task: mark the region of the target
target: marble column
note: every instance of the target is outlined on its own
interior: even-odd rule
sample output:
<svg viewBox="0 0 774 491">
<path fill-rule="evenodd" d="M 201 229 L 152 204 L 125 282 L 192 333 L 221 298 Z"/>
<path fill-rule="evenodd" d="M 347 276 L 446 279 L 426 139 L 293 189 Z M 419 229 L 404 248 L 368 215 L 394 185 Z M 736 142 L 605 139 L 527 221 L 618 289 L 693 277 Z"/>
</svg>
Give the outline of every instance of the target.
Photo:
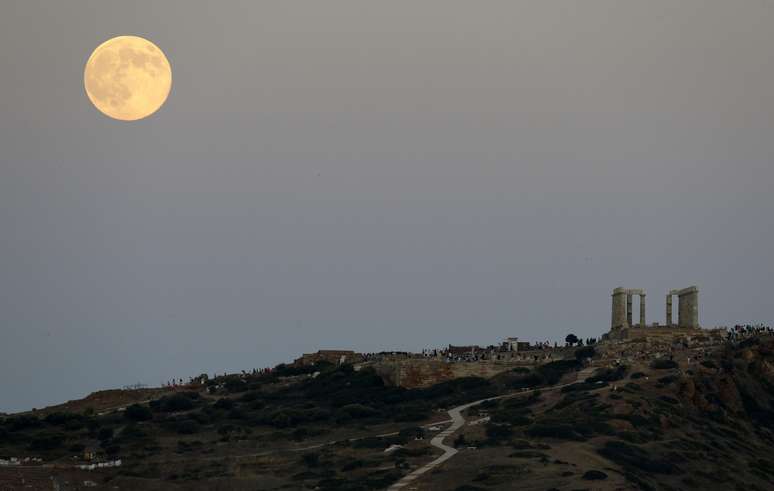
<svg viewBox="0 0 774 491">
<path fill-rule="evenodd" d="M 626 302 L 626 291 L 622 288 L 617 288 L 613 290 L 612 297 L 612 308 L 611 329 L 617 329 L 627 327 Z"/>
</svg>

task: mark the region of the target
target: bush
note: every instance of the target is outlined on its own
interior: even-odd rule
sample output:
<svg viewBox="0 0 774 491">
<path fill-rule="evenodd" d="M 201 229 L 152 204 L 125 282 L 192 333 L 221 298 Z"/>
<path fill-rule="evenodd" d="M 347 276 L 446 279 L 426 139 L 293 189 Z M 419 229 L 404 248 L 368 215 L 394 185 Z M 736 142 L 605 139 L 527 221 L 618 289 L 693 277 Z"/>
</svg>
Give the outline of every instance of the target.
<svg viewBox="0 0 774 491">
<path fill-rule="evenodd" d="M 622 365 L 615 368 L 603 368 L 596 370 L 592 377 L 587 378 L 585 382 L 593 383 L 601 381 L 606 382 L 612 382 L 620 380 L 624 378 L 627 367 Z"/>
<path fill-rule="evenodd" d="M 709 360 L 703 360 L 701 363 L 702 366 L 709 369 L 716 369 L 718 368 L 716 364 L 713 361 Z"/>
<path fill-rule="evenodd" d="M 496 424 L 488 424 L 486 428 L 486 434 L 489 439 L 493 441 L 499 441 L 509 439 L 513 433 L 512 429 L 508 426 Z"/>
<path fill-rule="evenodd" d="M 349 404 L 340 408 L 336 413 L 336 421 L 347 421 L 353 419 L 361 419 L 375 416 L 380 413 L 371 407 L 360 404 Z"/>
<path fill-rule="evenodd" d="M 538 373 L 531 373 L 511 380 L 509 384 L 511 389 L 515 389 L 534 388 L 543 385 L 545 382 L 544 378 Z"/>
<path fill-rule="evenodd" d="M 650 367 L 654 369 L 673 369 L 678 368 L 678 364 L 675 361 L 667 359 L 656 359 L 651 362 Z"/>
<path fill-rule="evenodd" d="M 596 353 L 596 349 L 592 346 L 586 346 L 576 350 L 574 354 L 576 359 L 581 360 L 588 358 L 592 358 Z"/>
<path fill-rule="evenodd" d="M 424 438 L 424 431 L 421 427 L 415 426 L 417 427 L 404 428 L 399 431 L 399 437 L 406 440 L 411 439 L 420 438 Z"/>
<path fill-rule="evenodd" d="M 640 447 L 620 441 L 613 440 L 607 442 L 603 448 L 598 450 L 598 453 L 604 457 L 628 469 L 638 469 L 649 473 L 664 474 L 672 474 L 680 471 L 673 463 L 666 459 L 656 459 L 651 457 L 649 453 Z"/>
<path fill-rule="evenodd" d="M 119 438 L 124 441 L 134 440 L 143 438 L 148 435 L 137 425 L 135 424 L 128 424 L 120 431 Z"/>
<path fill-rule="evenodd" d="M 589 470 L 583 474 L 582 478 L 586 480 L 603 480 L 607 479 L 608 475 L 601 471 L 593 470 Z"/>
<path fill-rule="evenodd" d="M 256 391 L 252 391 L 244 393 L 239 399 L 242 402 L 253 402 L 260 399 L 262 395 L 263 394 L 259 391 L 255 390 Z"/>
<path fill-rule="evenodd" d="M 146 421 L 151 420 L 153 416 L 151 410 L 147 406 L 136 404 L 134 404 L 127 407 L 124 413 L 125 418 L 131 421 Z"/>
<path fill-rule="evenodd" d="M 121 447 L 117 445 L 110 445 L 105 448 L 105 450 L 106 454 L 111 457 L 115 457 L 116 456 L 120 453 Z"/>
<path fill-rule="evenodd" d="M 576 383 L 563 387 L 560 391 L 563 393 L 575 392 L 592 390 L 604 387 L 608 385 L 607 383 L 601 383 L 579 382 L 581 383 Z"/>
<path fill-rule="evenodd" d="M 175 430 L 178 434 L 185 435 L 194 434 L 199 431 L 199 426 L 197 422 L 190 419 L 186 419 L 181 421 L 176 424 Z"/>
<path fill-rule="evenodd" d="M 28 429 L 33 428 L 38 428 L 42 426 L 42 421 L 38 418 L 34 416 L 22 415 L 24 416 L 18 416 L 6 419 L 5 424 L 6 428 L 10 431 L 16 431 Z"/>
<path fill-rule="evenodd" d="M 568 440 L 583 441 L 586 439 L 583 435 L 577 432 L 574 427 L 568 424 L 559 423 L 555 424 L 550 424 L 542 423 L 540 424 L 535 424 L 528 428 L 527 433 L 529 436 L 536 437 L 552 438 Z"/>
<path fill-rule="evenodd" d="M 319 454 L 315 453 L 308 453 L 303 455 L 301 459 L 304 464 L 308 467 L 317 467 L 319 464 Z"/>
<path fill-rule="evenodd" d="M 248 390 L 248 386 L 245 381 L 238 377 L 228 377 L 224 383 L 224 387 L 228 393 L 236 393 L 245 392 Z"/>
<path fill-rule="evenodd" d="M 107 427 L 102 427 L 97 434 L 97 439 L 101 441 L 105 441 L 110 440 L 113 436 L 114 432 L 113 428 Z"/>
<path fill-rule="evenodd" d="M 411 406 L 398 409 L 394 414 L 393 419 L 397 422 L 410 422 L 423 420 L 429 418 L 431 414 L 428 408 L 417 406 Z"/>
<path fill-rule="evenodd" d="M 77 443 L 72 445 L 68 448 L 68 451 L 75 454 L 79 454 L 83 452 L 86 448 L 84 444 Z"/>
<path fill-rule="evenodd" d="M 319 408 L 309 409 L 285 408 L 258 417 L 257 421 L 263 424 L 267 424 L 279 428 L 293 427 L 303 423 L 327 420 L 331 416 L 328 412 Z"/>
<path fill-rule="evenodd" d="M 558 360 L 540 366 L 536 368 L 536 372 L 541 375 L 546 384 L 551 385 L 558 383 L 563 376 L 568 373 L 579 369 L 581 365 L 578 360 Z"/>
<path fill-rule="evenodd" d="M 32 438 L 29 444 L 29 449 L 32 451 L 48 451 L 57 449 L 61 447 L 65 440 L 65 435 L 58 433 L 52 433 L 48 434 L 42 434 Z"/>
<path fill-rule="evenodd" d="M 56 412 L 48 415 L 44 418 L 45 422 L 50 425 L 60 426 L 64 426 L 71 421 L 76 420 L 80 421 L 82 418 L 82 416 L 78 414 L 62 412 Z"/>
<path fill-rule="evenodd" d="M 644 378 L 646 375 L 642 372 L 635 372 L 631 374 L 629 378 L 632 379 L 637 379 Z"/>
<path fill-rule="evenodd" d="M 227 398 L 220 398 L 215 402 L 213 406 L 216 408 L 220 409 L 229 410 L 235 407 L 235 401 L 231 399 Z"/>
<path fill-rule="evenodd" d="M 669 385 L 673 383 L 678 380 L 678 377 L 674 375 L 670 375 L 659 378 L 657 381 L 658 383 L 659 384 L 663 386 Z"/>
<path fill-rule="evenodd" d="M 194 403 L 191 397 L 183 393 L 180 393 L 162 397 L 159 401 L 156 401 L 159 409 L 164 412 L 175 412 L 189 410 L 194 407 Z"/>
</svg>

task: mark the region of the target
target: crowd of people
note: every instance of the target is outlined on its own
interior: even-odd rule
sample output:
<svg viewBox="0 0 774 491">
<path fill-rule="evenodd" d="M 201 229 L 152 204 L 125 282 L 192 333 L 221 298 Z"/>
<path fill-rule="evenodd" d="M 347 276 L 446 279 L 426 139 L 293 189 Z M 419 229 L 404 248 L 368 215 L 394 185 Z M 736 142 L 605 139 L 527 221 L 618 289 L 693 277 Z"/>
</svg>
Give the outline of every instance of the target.
<svg viewBox="0 0 774 491">
<path fill-rule="evenodd" d="M 728 341 L 734 342 L 754 336 L 767 334 L 769 335 L 774 334 L 774 330 L 769 326 L 759 323 L 760 324 L 748 325 L 736 325 L 732 328 L 726 328 Z"/>
</svg>

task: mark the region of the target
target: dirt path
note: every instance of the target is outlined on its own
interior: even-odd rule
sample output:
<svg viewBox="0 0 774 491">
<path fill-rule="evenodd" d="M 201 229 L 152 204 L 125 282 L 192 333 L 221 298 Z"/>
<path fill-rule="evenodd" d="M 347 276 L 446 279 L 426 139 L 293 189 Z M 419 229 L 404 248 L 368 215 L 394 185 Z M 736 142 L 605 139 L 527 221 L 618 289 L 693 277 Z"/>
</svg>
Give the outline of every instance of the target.
<svg viewBox="0 0 774 491">
<path fill-rule="evenodd" d="M 463 426 L 466 421 L 461 413 L 470 408 L 488 401 L 497 400 L 514 397 L 519 395 L 531 393 L 532 391 L 513 393 L 480 400 L 458 406 L 449 410 L 448 413 L 453 423 L 431 440 L 431 445 L 441 449 L 444 453 L 436 459 L 404 476 L 401 480 L 389 487 L 387 491 L 395 491 L 400 490 L 407 486 L 420 477 L 436 467 L 450 459 L 459 452 L 456 448 L 449 446 L 444 443 L 445 439 L 450 436 Z M 589 367 L 579 372 L 576 381 L 569 383 L 541 389 L 541 392 L 554 391 L 581 381 L 592 374 L 596 367 Z"/>
</svg>

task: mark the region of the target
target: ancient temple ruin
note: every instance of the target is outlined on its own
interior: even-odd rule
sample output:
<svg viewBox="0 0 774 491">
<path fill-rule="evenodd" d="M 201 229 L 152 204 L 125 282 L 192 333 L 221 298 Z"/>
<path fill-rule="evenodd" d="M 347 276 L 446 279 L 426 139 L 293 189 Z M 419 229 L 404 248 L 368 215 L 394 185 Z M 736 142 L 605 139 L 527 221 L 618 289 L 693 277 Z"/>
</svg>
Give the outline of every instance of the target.
<svg viewBox="0 0 774 491">
<path fill-rule="evenodd" d="M 630 289 L 619 287 L 612 291 L 612 314 L 611 329 L 615 330 L 636 327 L 642 328 L 646 327 L 645 315 L 646 309 L 646 292 L 642 289 Z M 674 327 L 692 329 L 699 329 L 698 312 L 698 289 L 695 285 L 687 288 L 670 290 L 666 297 L 666 323 L 662 326 L 655 324 L 651 327 Z M 638 295 L 640 300 L 639 311 L 639 324 L 633 324 L 633 295 Z M 678 320 L 676 326 L 673 322 L 672 307 L 673 295 L 678 295 Z"/>
</svg>

